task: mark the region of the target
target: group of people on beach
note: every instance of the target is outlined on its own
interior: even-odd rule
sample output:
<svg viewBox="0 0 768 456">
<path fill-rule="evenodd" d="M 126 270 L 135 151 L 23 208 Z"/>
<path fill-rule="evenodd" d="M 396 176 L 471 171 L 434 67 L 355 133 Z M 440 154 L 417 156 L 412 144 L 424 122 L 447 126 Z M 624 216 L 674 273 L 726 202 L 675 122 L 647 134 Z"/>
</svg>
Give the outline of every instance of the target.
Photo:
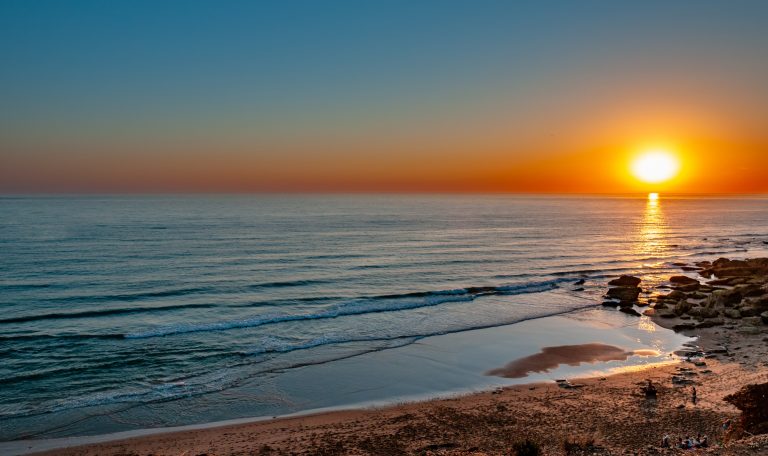
<svg viewBox="0 0 768 456">
<path fill-rule="evenodd" d="M 675 446 L 675 448 L 682 449 L 688 449 L 705 448 L 709 447 L 708 436 L 699 434 L 695 437 L 686 436 L 685 438 L 681 437 Z M 672 448 L 672 443 L 671 438 L 668 434 L 663 436 L 662 443 L 662 448 Z"/>
</svg>

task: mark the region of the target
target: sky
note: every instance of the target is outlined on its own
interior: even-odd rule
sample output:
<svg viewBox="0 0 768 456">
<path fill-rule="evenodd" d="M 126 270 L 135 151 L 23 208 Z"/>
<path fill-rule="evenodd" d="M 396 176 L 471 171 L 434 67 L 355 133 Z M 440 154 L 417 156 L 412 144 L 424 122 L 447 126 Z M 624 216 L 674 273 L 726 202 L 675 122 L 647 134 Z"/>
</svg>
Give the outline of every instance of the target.
<svg viewBox="0 0 768 456">
<path fill-rule="evenodd" d="M 241 192 L 492 192 L 615 193 L 658 191 L 682 193 L 764 193 L 768 186 L 768 1 L 707 1 L 423 1 L 226 1 L 170 0 L 92 1 L 0 0 L 0 193 Z M 650 185 L 638 181 L 628 172 L 633 156 L 651 146 L 669 149 L 681 158 L 681 174 L 669 182 Z"/>
</svg>

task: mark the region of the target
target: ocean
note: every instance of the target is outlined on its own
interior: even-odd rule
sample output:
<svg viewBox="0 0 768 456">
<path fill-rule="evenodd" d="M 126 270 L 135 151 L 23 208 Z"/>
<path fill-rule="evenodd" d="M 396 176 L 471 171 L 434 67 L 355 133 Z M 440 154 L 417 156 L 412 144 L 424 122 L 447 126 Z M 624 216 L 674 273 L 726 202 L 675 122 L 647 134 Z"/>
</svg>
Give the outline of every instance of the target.
<svg viewBox="0 0 768 456">
<path fill-rule="evenodd" d="M 611 328 L 627 328 L 616 344 L 656 347 L 664 358 L 686 339 L 655 328 L 646 318 L 631 317 L 600 306 L 608 278 L 624 273 L 643 274 L 651 288 L 681 270 L 673 263 L 764 255 L 768 241 L 768 198 L 707 198 L 557 197 L 500 195 L 185 195 L 181 196 L 5 196 L 0 203 L 0 441 L 75 436 L 300 412 L 311 409 L 393 401 L 509 384 L 513 380 L 484 376 L 484 371 L 550 344 L 620 337 Z"/>
</svg>

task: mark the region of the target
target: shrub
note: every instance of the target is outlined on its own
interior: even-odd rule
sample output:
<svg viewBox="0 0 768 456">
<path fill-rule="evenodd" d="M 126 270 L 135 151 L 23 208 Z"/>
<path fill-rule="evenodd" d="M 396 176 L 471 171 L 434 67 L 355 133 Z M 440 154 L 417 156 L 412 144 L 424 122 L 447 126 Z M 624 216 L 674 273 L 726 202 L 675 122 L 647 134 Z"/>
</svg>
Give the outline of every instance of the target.
<svg viewBox="0 0 768 456">
<path fill-rule="evenodd" d="M 517 456 L 537 456 L 541 455 L 541 451 L 540 447 L 536 442 L 526 439 L 526 440 L 518 442 L 513 445 L 513 454 Z"/>
</svg>

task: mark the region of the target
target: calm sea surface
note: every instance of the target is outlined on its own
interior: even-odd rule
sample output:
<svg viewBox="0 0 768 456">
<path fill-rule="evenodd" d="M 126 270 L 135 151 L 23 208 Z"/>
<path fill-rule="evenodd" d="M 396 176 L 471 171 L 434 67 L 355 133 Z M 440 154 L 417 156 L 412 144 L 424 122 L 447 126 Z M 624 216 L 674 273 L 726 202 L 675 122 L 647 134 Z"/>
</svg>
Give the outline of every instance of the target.
<svg viewBox="0 0 768 456">
<path fill-rule="evenodd" d="M 0 440 L 57 436 L 205 421 L 221 401 L 245 385 L 261 385 L 260 396 L 249 398 L 249 408 L 232 409 L 232 417 L 276 414 L 302 409 L 289 399 L 281 378 L 313 383 L 309 366 L 336 363 L 362 354 L 386 350 L 391 356 L 427 337 L 506 325 L 600 305 L 606 277 L 628 272 L 664 276 L 677 269 L 671 263 L 762 253 L 768 241 L 768 199 L 662 199 L 657 203 L 631 198 L 577 198 L 490 196 L 160 196 L 152 197 L 0 197 Z M 88 422 L 112 423 L 101 428 Z M 583 290 L 574 283 L 584 278 Z"/>
</svg>

